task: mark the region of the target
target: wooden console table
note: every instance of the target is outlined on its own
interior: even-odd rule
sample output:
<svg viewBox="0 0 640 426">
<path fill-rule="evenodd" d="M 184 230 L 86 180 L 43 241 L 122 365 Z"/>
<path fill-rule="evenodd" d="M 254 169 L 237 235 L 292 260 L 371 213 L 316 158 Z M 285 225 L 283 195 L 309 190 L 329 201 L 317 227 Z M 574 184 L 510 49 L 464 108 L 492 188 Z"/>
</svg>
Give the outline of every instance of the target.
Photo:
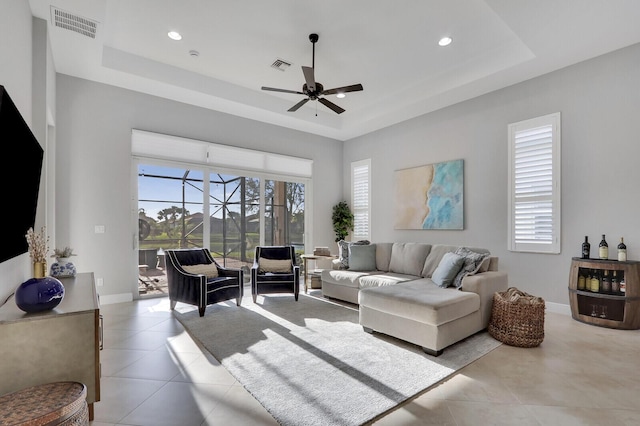
<svg viewBox="0 0 640 426">
<path fill-rule="evenodd" d="M 0 395 L 18 391 L 33 386 L 54 382 L 78 382 L 86 385 L 89 419 L 93 420 L 93 403 L 100 400 L 100 325 L 99 304 L 95 286 L 93 273 L 79 273 L 76 277 L 60 278 L 66 290 L 62 302 L 53 310 L 35 313 L 25 313 L 17 307 L 13 297 L 0 307 Z"/>
</svg>

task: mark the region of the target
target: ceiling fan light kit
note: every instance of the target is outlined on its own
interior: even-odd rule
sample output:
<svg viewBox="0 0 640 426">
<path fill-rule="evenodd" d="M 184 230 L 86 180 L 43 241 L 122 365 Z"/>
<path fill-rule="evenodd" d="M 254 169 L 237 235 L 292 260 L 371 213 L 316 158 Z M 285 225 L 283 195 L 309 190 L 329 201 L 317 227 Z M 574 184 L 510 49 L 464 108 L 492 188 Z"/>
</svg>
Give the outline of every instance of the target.
<svg viewBox="0 0 640 426">
<path fill-rule="evenodd" d="M 301 66 L 305 80 L 305 82 L 302 87 L 302 91 L 298 91 L 267 87 L 263 86 L 261 90 L 304 95 L 307 97 L 296 104 L 287 111 L 292 112 L 296 111 L 310 100 L 316 100 L 338 114 L 340 114 L 345 111 L 344 109 L 325 98 L 320 96 L 336 94 L 339 98 L 344 96 L 346 92 L 362 91 L 364 87 L 360 84 L 346 86 L 325 90 L 322 84 L 316 81 L 314 73 L 315 63 L 315 44 L 319 38 L 318 34 L 313 33 L 308 36 L 313 46 L 312 55 L 312 67 Z"/>
</svg>

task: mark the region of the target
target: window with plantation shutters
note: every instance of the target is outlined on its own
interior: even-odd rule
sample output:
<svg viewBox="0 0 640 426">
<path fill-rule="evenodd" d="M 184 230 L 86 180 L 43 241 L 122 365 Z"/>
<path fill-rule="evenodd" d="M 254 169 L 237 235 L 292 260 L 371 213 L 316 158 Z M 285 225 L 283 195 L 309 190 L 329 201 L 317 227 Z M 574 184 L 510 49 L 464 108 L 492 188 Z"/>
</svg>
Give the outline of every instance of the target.
<svg viewBox="0 0 640 426">
<path fill-rule="evenodd" d="M 509 150 L 509 250 L 521 252 L 560 253 L 560 163 L 561 144 L 560 131 L 560 112 L 508 125 Z"/>
<path fill-rule="evenodd" d="M 370 211 L 371 163 L 370 159 L 360 161 L 351 163 L 352 201 L 352 208 L 354 216 L 354 229 L 352 235 L 352 241 L 365 240 L 371 240 L 370 229 Z"/>
</svg>

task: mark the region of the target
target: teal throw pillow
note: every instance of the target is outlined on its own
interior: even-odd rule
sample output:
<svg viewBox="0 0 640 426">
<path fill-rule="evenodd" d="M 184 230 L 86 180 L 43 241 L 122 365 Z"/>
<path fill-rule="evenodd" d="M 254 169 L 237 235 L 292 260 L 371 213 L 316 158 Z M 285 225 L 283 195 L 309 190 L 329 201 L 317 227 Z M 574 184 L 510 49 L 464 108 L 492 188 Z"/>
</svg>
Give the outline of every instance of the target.
<svg viewBox="0 0 640 426">
<path fill-rule="evenodd" d="M 444 254 L 440 262 L 431 277 L 433 282 L 440 287 L 445 288 L 451 286 L 453 283 L 455 278 L 464 264 L 465 258 L 453 252 L 449 252 Z"/>
<path fill-rule="evenodd" d="M 350 251 L 349 256 L 349 270 L 360 271 L 371 271 L 376 270 L 376 244 L 371 244 L 369 245 L 351 245 L 349 248 Z"/>
<path fill-rule="evenodd" d="M 350 252 L 349 248 L 354 245 L 368 245 L 371 243 L 367 240 L 361 240 L 354 242 L 349 242 L 342 240 L 338 241 L 339 255 L 340 269 L 349 269 L 349 256 Z"/>
</svg>

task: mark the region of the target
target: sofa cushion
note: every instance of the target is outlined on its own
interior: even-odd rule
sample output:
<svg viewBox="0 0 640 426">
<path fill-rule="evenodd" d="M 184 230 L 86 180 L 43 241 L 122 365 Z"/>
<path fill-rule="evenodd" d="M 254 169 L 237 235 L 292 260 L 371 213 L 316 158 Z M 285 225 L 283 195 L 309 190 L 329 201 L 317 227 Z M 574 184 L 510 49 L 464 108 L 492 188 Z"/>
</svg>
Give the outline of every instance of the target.
<svg viewBox="0 0 640 426">
<path fill-rule="evenodd" d="M 462 280 L 465 276 L 477 273 L 478 270 L 482 267 L 483 261 L 491 255 L 487 252 L 478 252 L 465 247 L 461 247 L 456 250 L 455 254 L 461 255 L 464 259 L 464 264 L 455 278 L 453 283 L 456 288 L 460 288 L 462 285 Z"/>
<path fill-rule="evenodd" d="M 364 272 L 345 270 L 340 269 L 336 270 L 333 269 L 331 270 L 326 269 L 322 271 L 321 276 L 323 283 L 328 282 L 332 284 L 340 285 L 355 288 L 359 288 L 359 278 L 371 274 L 370 272 Z"/>
<path fill-rule="evenodd" d="M 187 272 L 191 274 L 204 275 L 208 278 L 213 278 L 218 277 L 218 270 L 215 264 L 211 263 L 205 263 L 207 264 L 182 265 L 182 268 Z"/>
<path fill-rule="evenodd" d="M 420 275 L 426 259 L 431 249 L 431 245 L 423 243 L 394 243 L 392 247 L 391 258 L 389 268 L 389 272 L 418 276 Z"/>
<path fill-rule="evenodd" d="M 432 275 L 432 281 L 440 287 L 445 288 L 454 284 L 454 281 L 465 263 L 465 257 L 456 253 L 449 252 L 444 254 L 439 264 L 436 268 Z"/>
<path fill-rule="evenodd" d="M 444 324 L 474 313 L 480 309 L 480 297 L 476 293 L 461 291 L 452 287 L 446 288 L 440 288 L 429 279 L 421 279 L 395 284 L 397 285 L 362 289 L 359 293 L 359 303 L 373 309 L 427 324 L 438 325 Z"/>
<path fill-rule="evenodd" d="M 352 245 L 348 248 L 350 252 L 349 257 L 349 270 L 356 271 L 372 271 L 376 270 L 376 246 L 374 243 L 369 245 Z"/>
<path fill-rule="evenodd" d="M 376 268 L 378 271 L 389 272 L 389 266 L 391 258 L 391 254 L 393 245 L 393 243 L 376 243 Z"/>
<path fill-rule="evenodd" d="M 376 287 L 383 286 L 394 285 L 398 283 L 417 279 L 417 277 L 413 275 L 400 274 L 389 272 L 378 272 L 378 273 L 362 276 L 359 279 L 359 284 L 360 288 Z"/>
</svg>

